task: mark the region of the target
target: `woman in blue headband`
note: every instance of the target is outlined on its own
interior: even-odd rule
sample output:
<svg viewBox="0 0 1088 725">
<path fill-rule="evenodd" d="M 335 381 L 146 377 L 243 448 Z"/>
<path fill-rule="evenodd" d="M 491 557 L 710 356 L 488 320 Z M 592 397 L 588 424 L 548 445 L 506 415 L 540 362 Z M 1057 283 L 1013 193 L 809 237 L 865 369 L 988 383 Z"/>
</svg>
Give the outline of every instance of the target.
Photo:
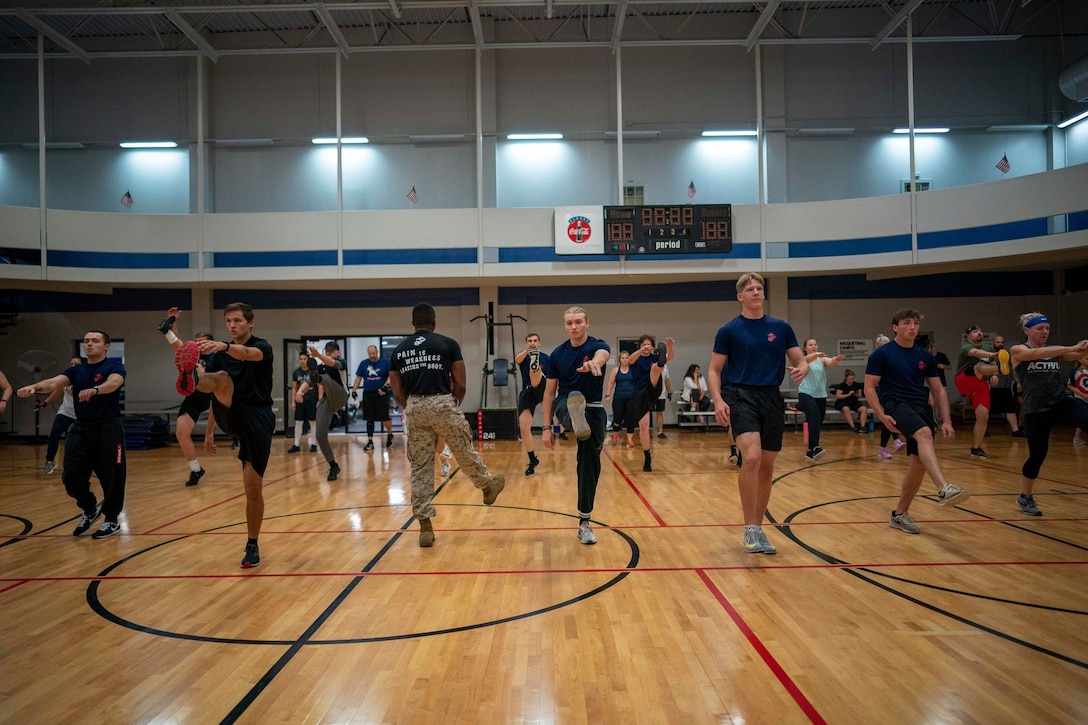
<svg viewBox="0 0 1088 725">
<path fill-rule="evenodd" d="M 1049 319 L 1041 313 L 1033 312 L 1021 316 L 1020 321 L 1026 336 L 1024 343 L 1013 346 L 1010 352 L 1015 365 L 1016 374 L 1023 388 L 1024 429 L 1027 435 L 1029 456 L 1022 469 L 1022 491 L 1017 501 L 1023 513 L 1034 516 L 1042 515 L 1033 498 L 1033 487 L 1048 453 L 1050 432 L 1054 423 L 1065 423 L 1084 429 L 1088 424 L 1088 404 L 1076 398 L 1066 389 L 1061 373 L 1061 361 L 1074 361 L 1085 355 L 1088 350 L 1088 339 L 1067 346 L 1047 345 L 1051 327 Z"/>
</svg>

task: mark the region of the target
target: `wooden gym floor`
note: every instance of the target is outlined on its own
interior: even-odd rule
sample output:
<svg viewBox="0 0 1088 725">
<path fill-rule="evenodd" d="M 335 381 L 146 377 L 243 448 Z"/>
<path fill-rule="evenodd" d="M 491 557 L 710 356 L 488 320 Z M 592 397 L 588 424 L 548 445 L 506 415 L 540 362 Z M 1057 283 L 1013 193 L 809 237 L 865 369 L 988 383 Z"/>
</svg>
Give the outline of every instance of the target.
<svg viewBox="0 0 1088 725">
<path fill-rule="evenodd" d="M 804 462 L 800 434 L 788 433 L 768 514 L 777 557 L 744 553 L 734 468 L 727 463 L 725 434 L 670 430 L 668 441 L 654 441 L 654 473 L 642 473 L 642 451 L 607 445 L 594 515 L 599 544 L 582 546 L 576 536 L 573 441 L 544 452 L 536 477 L 524 478 L 525 457 L 516 441 L 482 444 L 485 462 L 507 476 L 507 489 L 489 509 L 458 468 L 437 490 L 436 547 L 420 550 L 410 512 L 403 437 L 391 448 L 365 452 L 360 437 L 333 437 L 343 475 L 329 484 L 320 454 L 285 454 L 289 442 L 277 437 L 267 479 L 261 567 L 243 572 L 244 510 L 238 465 L 229 449 L 201 460 L 208 473 L 197 487 L 185 488 L 188 471 L 177 447 L 129 453 L 128 493 L 121 534 L 101 541 L 71 537 L 78 512 L 64 492 L 59 473 L 41 475 L 44 447 L 10 441 L 0 445 L 0 722 L 243 723 L 523 723 L 1086 722 L 1088 707 L 1088 448 L 1071 446 L 1072 431 L 1057 430 L 1035 494 L 1044 517 L 1023 516 L 1015 503 L 1026 445 L 994 424 L 986 461 L 969 458 L 968 430 L 937 449 L 947 477 L 974 494 L 959 509 L 939 509 L 928 477 L 911 511 L 924 532 L 914 537 L 887 527 L 906 457 L 878 461 L 876 434 L 855 436 L 832 427 L 821 442 L 830 453 L 816 464 Z"/>
</svg>

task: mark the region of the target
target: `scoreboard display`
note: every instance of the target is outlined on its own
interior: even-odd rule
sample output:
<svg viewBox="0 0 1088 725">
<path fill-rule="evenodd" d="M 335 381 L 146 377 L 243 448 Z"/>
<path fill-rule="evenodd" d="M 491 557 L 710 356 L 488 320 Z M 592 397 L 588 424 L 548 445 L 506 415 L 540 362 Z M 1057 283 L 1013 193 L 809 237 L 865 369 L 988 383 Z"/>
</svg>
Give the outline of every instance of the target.
<svg viewBox="0 0 1088 725">
<path fill-rule="evenodd" d="M 604 253 L 632 255 L 653 254 L 688 254 L 713 253 L 726 254 L 732 252 L 731 204 L 718 205 L 638 206 L 604 206 Z"/>
</svg>

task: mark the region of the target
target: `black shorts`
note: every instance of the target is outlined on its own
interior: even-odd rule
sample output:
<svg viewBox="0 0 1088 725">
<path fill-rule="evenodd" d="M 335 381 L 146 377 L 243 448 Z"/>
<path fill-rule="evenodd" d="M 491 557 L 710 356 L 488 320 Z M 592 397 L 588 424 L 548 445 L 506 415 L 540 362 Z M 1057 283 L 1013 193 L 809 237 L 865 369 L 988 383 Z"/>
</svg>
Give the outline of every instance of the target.
<svg viewBox="0 0 1088 725">
<path fill-rule="evenodd" d="M 852 411 L 856 411 L 863 407 L 867 407 L 865 400 L 849 399 L 847 400 L 836 400 L 834 404 L 834 409 L 841 412 L 845 408 L 849 407 Z"/>
<path fill-rule="evenodd" d="M 735 385 L 722 391 L 724 399 L 730 409 L 730 425 L 735 437 L 746 433 L 755 432 L 761 435 L 761 450 L 773 452 L 781 451 L 785 422 L 785 413 L 784 402 L 778 387 L 769 387 L 739 386 Z"/>
<path fill-rule="evenodd" d="M 932 432 L 936 430 L 936 426 L 933 416 L 933 412 L 927 400 L 921 400 L 888 398 L 881 401 L 886 415 L 891 416 L 895 421 L 895 427 L 907 437 L 907 455 L 917 455 L 918 451 L 914 437 L 922 428 L 927 428 Z"/>
<path fill-rule="evenodd" d="M 364 391 L 363 395 L 362 406 L 365 421 L 390 421 L 389 406 L 389 396 L 380 393 L 376 391 Z"/>
<path fill-rule="evenodd" d="M 201 414 L 207 411 L 211 404 L 212 394 L 198 391 L 195 391 L 184 399 L 179 409 L 178 416 L 187 415 L 194 421 L 197 421 Z"/>
<path fill-rule="evenodd" d="M 213 397 L 211 405 L 216 423 L 226 434 L 239 439 L 238 459 L 243 462 L 249 461 L 256 472 L 263 477 L 269 460 L 272 439 L 275 428 L 275 415 L 270 407 L 254 407 L 239 405 L 228 408 Z"/>
<path fill-rule="evenodd" d="M 1015 398 L 1013 392 L 1010 388 L 992 388 L 990 392 L 991 398 L 990 412 L 997 414 L 1016 413 L 1017 411 Z"/>
<path fill-rule="evenodd" d="M 304 396 L 302 403 L 296 403 L 294 410 L 294 421 L 316 421 L 317 396 Z"/>
<path fill-rule="evenodd" d="M 652 402 L 651 411 L 657 412 L 665 410 L 666 406 L 667 398 L 658 398 Z"/>
<path fill-rule="evenodd" d="M 656 385 L 650 385 L 648 384 L 644 387 L 636 388 L 635 395 L 635 399 L 637 403 L 636 419 L 640 420 L 648 413 L 659 409 L 656 407 L 663 385 L 663 381 L 660 377 Z M 660 410 L 664 410 L 663 406 Z"/>
<path fill-rule="evenodd" d="M 522 390 L 518 397 L 517 404 L 517 412 L 528 411 L 534 415 L 536 406 L 542 401 L 546 385 L 546 379 L 542 378 L 540 385 L 533 387 L 527 387 Z"/>
</svg>

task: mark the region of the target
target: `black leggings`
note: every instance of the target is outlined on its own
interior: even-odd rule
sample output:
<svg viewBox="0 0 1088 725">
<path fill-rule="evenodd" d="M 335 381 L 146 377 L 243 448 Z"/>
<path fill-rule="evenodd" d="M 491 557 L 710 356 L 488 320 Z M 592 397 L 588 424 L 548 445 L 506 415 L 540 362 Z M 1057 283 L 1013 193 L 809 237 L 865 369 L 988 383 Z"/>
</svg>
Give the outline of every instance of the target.
<svg viewBox="0 0 1088 725">
<path fill-rule="evenodd" d="M 1029 456 L 1022 468 L 1022 473 L 1025 478 L 1033 481 L 1038 478 L 1041 467 L 1047 456 L 1049 448 L 1049 441 L 1052 425 L 1056 422 L 1063 422 L 1084 430 L 1088 430 L 1088 403 L 1073 397 L 1069 396 L 1047 411 L 1025 414 L 1023 427 L 1027 437 Z"/>
<path fill-rule="evenodd" d="M 613 427 L 617 429 L 623 427 L 628 434 L 633 434 L 635 428 L 638 424 L 638 399 L 634 397 L 626 399 L 613 399 L 612 407 L 613 409 Z"/>
<path fill-rule="evenodd" d="M 805 416 L 808 427 L 808 448 L 812 449 L 819 445 L 821 428 L 826 412 L 826 398 L 816 398 L 804 393 L 799 393 L 798 406 Z"/>
</svg>

